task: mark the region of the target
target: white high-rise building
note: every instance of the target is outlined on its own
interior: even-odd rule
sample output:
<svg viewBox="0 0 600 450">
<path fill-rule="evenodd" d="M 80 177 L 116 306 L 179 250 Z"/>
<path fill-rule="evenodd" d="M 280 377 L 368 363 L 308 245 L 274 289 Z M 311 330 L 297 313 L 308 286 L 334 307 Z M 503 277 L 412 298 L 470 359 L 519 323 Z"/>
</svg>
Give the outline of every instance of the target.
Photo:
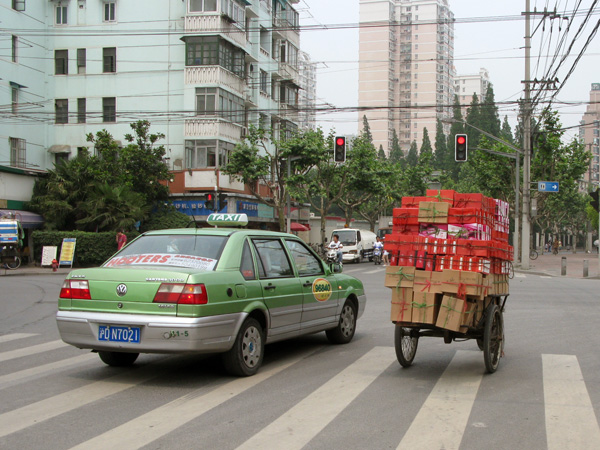
<svg viewBox="0 0 600 450">
<path fill-rule="evenodd" d="M 482 103 L 490 83 L 488 71 L 484 68 L 481 68 L 478 74 L 456 75 L 454 81 L 455 94 L 458 98 L 462 111 L 463 117 L 466 117 L 467 110 L 473 99 L 473 95 L 476 94 L 478 98 L 479 103 Z"/>
<path fill-rule="evenodd" d="M 169 187 L 178 207 L 192 216 L 204 216 L 203 195 L 216 189 L 231 196 L 227 206 L 228 212 L 251 211 L 250 220 L 262 224 L 277 223 L 272 209 L 258 205 L 245 186 L 219 171 L 236 144 L 244 138 L 250 125 L 272 127 L 278 139 L 298 129 L 299 79 L 299 18 L 294 6 L 300 0 L 144 0 L 142 10 L 139 2 L 100 0 L 48 0 L 42 1 L 2 0 L 5 56 L 0 57 L 0 105 L 4 105 L 0 123 L 0 208 L 20 209 L 23 202 L 30 199 L 35 175 L 45 171 L 61 160 L 75 157 L 84 148 L 91 147 L 85 135 L 105 129 L 124 145 L 123 136 L 131 131 L 130 124 L 140 119 L 151 121 L 151 131 L 165 133 L 166 158 L 175 178 Z"/>
<path fill-rule="evenodd" d="M 454 93 L 453 52 L 454 38 L 453 15 L 446 0 L 360 0 L 359 66 L 359 121 L 362 127 L 363 116 L 367 117 L 376 149 L 381 145 L 389 153 L 395 129 L 402 149 L 406 152 L 414 140 L 420 148 L 425 127 L 428 131 L 431 140 L 435 136 L 437 119 L 443 120 L 450 117 Z M 450 126 L 444 123 L 445 129 Z"/>
</svg>

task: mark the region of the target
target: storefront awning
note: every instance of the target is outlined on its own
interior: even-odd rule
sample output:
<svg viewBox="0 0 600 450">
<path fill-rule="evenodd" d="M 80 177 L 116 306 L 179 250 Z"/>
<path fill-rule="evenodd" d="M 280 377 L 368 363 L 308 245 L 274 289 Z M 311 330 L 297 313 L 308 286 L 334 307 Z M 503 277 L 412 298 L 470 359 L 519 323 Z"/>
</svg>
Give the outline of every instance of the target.
<svg viewBox="0 0 600 450">
<path fill-rule="evenodd" d="M 43 217 L 39 214 L 27 211 L 20 210 L 0 209 L 0 218 L 13 218 L 19 221 L 23 228 L 37 228 L 41 226 L 44 222 Z"/>
<path fill-rule="evenodd" d="M 290 227 L 291 229 L 291 231 L 309 231 L 310 229 L 310 225 L 306 225 L 296 222 L 292 222 Z"/>
</svg>

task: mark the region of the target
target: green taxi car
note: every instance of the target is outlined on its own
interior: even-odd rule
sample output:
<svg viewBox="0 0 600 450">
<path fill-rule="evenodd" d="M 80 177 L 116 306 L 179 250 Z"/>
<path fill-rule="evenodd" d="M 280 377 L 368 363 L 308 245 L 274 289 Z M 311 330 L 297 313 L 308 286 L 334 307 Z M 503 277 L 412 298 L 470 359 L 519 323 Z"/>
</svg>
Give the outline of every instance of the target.
<svg viewBox="0 0 600 450">
<path fill-rule="evenodd" d="M 350 342 L 354 336 L 357 320 L 364 311 L 366 299 L 362 283 L 355 278 L 341 273 L 338 265 L 327 266 L 302 240 L 291 234 L 244 229 L 189 228 L 147 232 L 134 240 L 100 267 L 74 270 L 69 273 L 61 289 L 56 319 L 61 338 L 67 343 L 79 348 L 95 350 L 107 365 L 122 366 L 133 364 L 140 353 L 221 353 L 225 368 L 232 374 L 246 376 L 256 374 L 261 364 L 266 344 L 301 335 L 324 331 L 331 342 L 341 344 Z"/>
</svg>

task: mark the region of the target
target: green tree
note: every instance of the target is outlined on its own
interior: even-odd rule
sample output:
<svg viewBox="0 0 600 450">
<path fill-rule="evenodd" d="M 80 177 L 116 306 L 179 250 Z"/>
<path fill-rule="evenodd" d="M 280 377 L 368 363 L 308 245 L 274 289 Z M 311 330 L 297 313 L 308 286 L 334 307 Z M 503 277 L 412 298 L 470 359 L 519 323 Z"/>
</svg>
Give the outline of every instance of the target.
<svg viewBox="0 0 600 450">
<path fill-rule="evenodd" d="M 493 85 L 489 84 L 485 94 L 485 96 L 479 107 L 480 121 L 481 129 L 489 133 L 494 136 L 499 137 L 501 132 L 501 123 L 499 118 L 498 109 L 495 103 Z"/>
<path fill-rule="evenodd" d="M 472 101 L 467 112 L 466 120 L 467 124 L 474 126 L 472 127 L 466 127 L 465 130 L 468 135 L 468 139 L 469 147 L 477 147 L 479 143 L 481 132 L 475 128 L 482 129 L 483 124 L 480 109 L 479 100 L 477 94 L 473 93 Z"/>
<path fill-rule="evenodd" d="M 387 159 L 386 156 L 386 154 L 384 150 L 382 145 L 381 144 L 378 152 L 377 157 L 377 158 L 382 161 Z"/>
<path fill-rule="evenodd" d="M 401 148 L 398 136 L 396 131 L 394 128 L 393 132 L 392 143 L 392 148 L 389 155 L 389 160 L 393 163 L 397 163 L 404 160 L 404 153 Z"/>
<path fill-rule="evenodd" d="M 438 119 L 436 123 L 435 151 L 434 158 L 434 167 L 438 169 L 443 169 L 446 167 L 446 163 L 448 159 L 448 154 L 447 140 L 444 134 L 442 122 Z"/>
<path fill-rule="evenodd" d="M 369 123 L 367 118 L 365 114 L 363 117 L 363 128 L 362 132 L 365 136 L 368 142 L 373 143 L 373 137 L 371 132 Z"/>
<path fill-rule="evenodd" d="M 418 163 L 418 158 L 419 158 L 416 141 L 412 141 L 409 151 L 407 155 L 406 160 L 408 167 L 415 167 Z"/>
<path fill-rule="evenodd" d="M 512 143 L 514 142 L 512 131 L 509 123 L 508 120 L 507 116 L 505 116 L 503 121 L 501 130 L 500 134 L 500 138 L 507 142 Z"/>
<path fill-rule="evenodd" d="M 425 127 L 423 130 L 423 135 L 422 144 L 420 150 L 421 154 L 425 152 L 432 153 L 432 147 L 427 128 Z"/>
</svg>

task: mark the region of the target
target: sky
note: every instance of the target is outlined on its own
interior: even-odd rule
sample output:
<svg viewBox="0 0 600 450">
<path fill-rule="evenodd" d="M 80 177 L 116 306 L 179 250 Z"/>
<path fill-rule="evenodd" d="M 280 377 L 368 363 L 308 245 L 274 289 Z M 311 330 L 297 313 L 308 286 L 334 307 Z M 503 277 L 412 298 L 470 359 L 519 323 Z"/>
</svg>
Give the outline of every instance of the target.
<svg viewBox="0 0 600 450">
<path fill-rule="evenodd" d="M 449 4 L 455 18 L 454 64 L 458 75 L 475 74 L 482 68 L 487 69 L 494 89 L 496 102 L 514 102 L 523 97 L 523 81 L 525 77 L 525 21 L 520 14 L 525 10 L 526 0 L 450 0 Z M 336 25 L 357 25 L 359 21 L 359 0 L 301 0 L 295 6 L 300 15 L 301 33 L 301 49 L 309 54 L 313 62 L 317 62 L 317 96 L 319 105 L 329 104 L 338 107 L 356 107 L 358 103 L 358 26 L 350 26 L 339 29 Z M 564 43 L 559 59 L 566 53 L 564 49 L 571 44 L 583 17 L 573 17 L 572 12 L 578 0 L 530 0 L 530 10 L 542 11 L 546 7 L 553 10 L 555 5 L 559 14 L 570 17 L 571 25 L 569 32 L 565 33 L 569 20 L 559 19 L 541 21 L 537 18 L 531 22 L 532 37 L 531 54 L 531 79 L 542 79 L 550 67 L 556 67 L 558 60 L 551 65 L 552 59 L 561 39 Z M 586 109 L 591 83 L 600 82 L 600 36 L 593 36 L 585 53 L 557 95 L 554 109 L 558 110 L 564 127 L 578 125 Z M 329 112 L 317 116 L 317 123 L 326 130 L 333 129 L 340 134 L 356 134 L 359 118 L 356 112 L 333 113 Z M 561 84 L 594 27 L 600 23 L 600 6 L 591 15 L 588 25 L 583 30 L 557 73 Z M 517 122 L 517 108 L 514 103 L 499 107 L 501 121 L 506 115 L 513 129 Z M 565 138 L 569 140 L 578 135 L 577 127 L 566 131 Z M 582 0 L 580 11 L 586 12 L 593 2 L 589 0 Z M 575 102 L 566 106 L 563 102 Z"/>
</svg>

